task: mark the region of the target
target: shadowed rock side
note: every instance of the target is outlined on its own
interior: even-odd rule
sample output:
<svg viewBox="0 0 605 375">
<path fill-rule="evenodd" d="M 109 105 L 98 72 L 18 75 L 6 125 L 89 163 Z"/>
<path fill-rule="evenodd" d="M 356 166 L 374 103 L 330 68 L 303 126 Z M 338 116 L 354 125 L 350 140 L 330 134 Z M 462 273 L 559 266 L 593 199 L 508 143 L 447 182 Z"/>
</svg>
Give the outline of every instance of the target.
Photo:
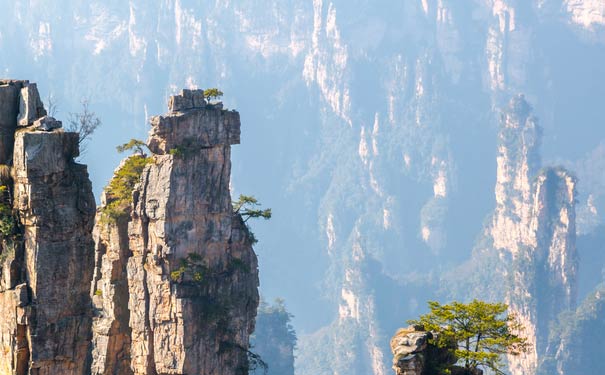
<svg viewBox="0 0 605 375">
<path fill-rule="evenodd" d="M 24 81 L 0 81 L 0 144 L 2 197 L 0 218 L 2 237 L 0 258 L 0 374 L 33 375 L 88 374 L 91 325 L 89 286 L 93 268 L 93 245 L 91 233 L 95 208 L 95 204 L 86 166 L 75 163 L 73 158 L 78 155 L 78 134 L 63 132 L 60 122 L 50 118 L 39 118 L 45 115 L 35 84 Z M 53 127 L 40 127 L 43 122 L 53 123 Z"/>
<path fill-rule="evenodd" d="M 97 261 L 92 290 L 98 313 L 94 322 L 93 374 L 197 374 L 220 375 L 248 373 L 248 344 L 258 304 L 258 281 L 257 260 L 252 248 L 250 235 L 241 217 L 233 213 L 229 189 L 230 171 L 230 145 L 239 143 L 239 113 L 205 103 L 202 92 L 185 90 L 181 95 L 170 98 L 170 113 L 151 118 L 152 127 L 148 144 L 151 156 L 132 192 L 132 203 L 123 216 L 108 212 L 112 197 L 108 195 L 98 213 L 95 231 Z M 128 296 L 128 310 L 124 300 Z"/>
</svg>

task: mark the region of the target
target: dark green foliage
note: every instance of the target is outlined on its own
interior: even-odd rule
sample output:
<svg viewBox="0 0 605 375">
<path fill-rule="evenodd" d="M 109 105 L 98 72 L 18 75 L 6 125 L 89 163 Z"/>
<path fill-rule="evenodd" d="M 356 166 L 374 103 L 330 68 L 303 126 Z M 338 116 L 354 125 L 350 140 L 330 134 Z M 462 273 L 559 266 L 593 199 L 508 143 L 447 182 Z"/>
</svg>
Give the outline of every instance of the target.
<svg viewBox="0 0 605 375">
<path fill-rule="evenodd" d="M 294 350 L 296 346 L 297 339 L 296 334 L 291 324 L 292 315 L 286 309 L 283 299 L 276 299 L 273 305 L 269 305 L 265 301 L 261 301 L 258 311 L 255 332 L 251 339 L 256 352 L 261 356 L 269 366 L 269 375 L 294 375 Z"/>
<path fill-rule="evenodd" d="M 124 153 L 122 152 L 134 150 L 136 154 L 142 155 L 146 154 L 144 150 L 144 148 L 148 148 L 147 147 L 146 143 L 140 140 L 132 138 L 129 142 L 118 146 L 116 148 L 119 153 Z"/>
<path fill-rule="evenodd" d="M 141 175 L 146 165 L 153 162 L 153 158 L 149 158 L 142 155 L 133 155 L 127 159 L 119 170 L 117 171 L 106 189 L 107 205 L 102 209 L 104 219 L 115 220 L 129 215 L 129 211 L 132 201 L 132 194 L 134 187 L 139 181 Z"/>
<path fill-rule="evenodd" d="M 240 214 L 246 223 L 250 218 L 262 218 L 266 220 L 270 219 L 272 214 L 270 209 L 264 209 L 257 208 L 261 205 L 256 198 L 252 196 L 240 195 L 237 201 L 233 202 L 233 206 L 234 212 Z"/>
<path fill-rule="evenodd" d="M 195 253 L 189 253 L 186 258 L 179 259 L 179 267 L 172 271 L 170 275 L 173 282 L 192 282 L 199 285 L 205 284 L 212 278 L 223 277 L 227 277 L 239 271 L 247 273 L 250 272 L 250 268 L 247 263 L 240 259 L 234 258 L 230 259 L 225 270 L 213 270 L 206 265 L 200 255 Z"/>
<path fill-rule="evenodd" d="M 173 282 L 190 281 L 199 284 L 203 283 L 211 274 L 209 268 L 204 264 L 200 255 L 191 252 L 187 257 L 179 260 L 180 265 L 177 269 L 171 272 L 171 278 Z"/>
<path fill-rule="evenodd" d="M 456 302 L 444 305 L 433 301 L 429 302 L 430 313 L 421 316 L 418 320 L 410 320 L 410 324 L 422 326 L 427 330 L 437 333 L 436 338 L 429 342 L 441 348 L 449 348 L 466 370 L 475 370 L 481 367 L 489 369 L 498 374 L 502 374 L 502 357 L 507 354 L 518 355 L 528 350 L 529 346 L 525 338 L 518 336 L 515 332 L 521 332 L 523 328 L 513 315 L 506 314 L 508 306 L 502 303 L 490 303 L 474 300 L 467 304 Z"/>
<path fill-rule="evenodd" d="M 189 137 L 184 139 L 181 144 L 169 150 L 169 154 L 177 158 L 187 158 L 192 156 L 199 152 L 202 148 L 197 139 Z"/>
<path fill-rule="evenodd" d="M 253 196 L 240 195 L 237 201 L 232 203 L 234 212 L 235 214 L 239 214 L 242 218 L 247 227 L 249 240 L 252 244 L 256 244 L 258 241 L 247 223 L 250 218 L 262 218 L 266 220 L 270 219 L 272 215 L 271 209 L 264 209 L 260 208 L 261 205 L 255 197 Z"/>
<path fill-rule="evenodd" d="M 13 240 L 16 235 L 17 229 L 17 220 L 13 211 L 11 199 L 11 190 L 9 186 L 5 185 L 0 185 L 0 235 L 2 239 L 7 240 Z"/>
<path fill-rule="evenodd" d="M 220 90 L 216 88 L 209 88 L 204 90 L 204 97 L 208 99 L 208 101 L 214 100 L 218 100 L 219 99 L 223 96 L 223 92 Z"/>
</svg>

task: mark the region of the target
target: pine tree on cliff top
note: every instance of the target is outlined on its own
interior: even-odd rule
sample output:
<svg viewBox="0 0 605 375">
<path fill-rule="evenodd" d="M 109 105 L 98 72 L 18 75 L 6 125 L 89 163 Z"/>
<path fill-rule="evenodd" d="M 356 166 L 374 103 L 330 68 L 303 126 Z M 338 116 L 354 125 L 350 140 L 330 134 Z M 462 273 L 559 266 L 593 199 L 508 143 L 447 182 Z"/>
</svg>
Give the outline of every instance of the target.
<svg viewBox="0 0 605 375">
<path fill-rule="evenodd" d="M 471 372 L 481 367 L 492 370 L 495 374 L 504 374 L 502 359 L 503 355 L 519 355 L 530 350 L 526 339 L 517 334 L 524 329 L 514 315 L 506 314 L 508 306 L 502 303 L 491 303 L 475 300 L 467 304 L 456 302 L 443 305 L 434 301 L 429 302 L 430 312 L 422 316 L 417 320 L 407 321 L 411 324 L 423 326 L 425 330 L 436 333 L 431 343 L 441 348 L 450 348 L 458 359 L 458 363 Z"/>
</svg>

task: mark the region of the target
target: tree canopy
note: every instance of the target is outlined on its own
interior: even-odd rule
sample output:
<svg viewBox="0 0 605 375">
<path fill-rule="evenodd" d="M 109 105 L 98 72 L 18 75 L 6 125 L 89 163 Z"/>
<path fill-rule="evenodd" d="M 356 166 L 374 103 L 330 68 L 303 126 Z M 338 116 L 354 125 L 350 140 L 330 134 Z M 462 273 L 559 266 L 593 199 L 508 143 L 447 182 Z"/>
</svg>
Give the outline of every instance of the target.
<svg viewBox="0 0 605 375">
<path fill-rule="evenodd" d="M 233 206 L 234 212 L 239 213 L 242 217 L 245 223 L 251 218 L 264 218 L 265 220 L 270 219 L 272 214 L 271 209 L 260 209 L 260 204 L 257 199 L 253 196 L 240 195 L 237 201 L 233 202 Z"/>
<path fill-rule="evenodd" d="M 79 143 L 81 154 L 82 154 L 86 151 L 86 147 L 88 142 L 96 130 L 102 123 L 99 117 L 90 108 L 88 99 L 83 99 L 81 102 L 81 111 L 77 113 L 70 113 L 67 125 L 66 125 L 65 129 L 70 132 L 77 132 L 79 135 Z M 53 112 L 57 112 L 55 107 L 50 108 Z"/>
<path fill-rule="evenodd" d="M 524 329 L 521 324 L 513 314 L 507 314 L 508 306 L 502 303 L 490 303 L 476 300 L 467 304 L 456 302 L 443 305 L 438 302 L 432 301 L 428 303 L 431 312 L 421 316 L 418 320 L 407 321 L 408 323 L 422 326 L 427 330 L 436 333 L 431 341 L 434 345 L 444 348 L 450 348 L 459 360 L 459 364 L 464 366 L 468 370 L 475 370 L 481 367 L 490 369 L 497 374 L 504 374 L 502 358 L 506 354 L 519 355 L 530 350 L 527 340 L 518 334 Z"/>
<path fill-rule="evenodd" d="M 216 100 L 220 99 L 223 95 L 223 92 L 220 90 L 216 88 L 209 88 L 204 90 L 204 97 L 208 99 L 209 101 L 212 100 Z"/>
<path fill-rule="evenodd" d="M 260 208 L 260 204 L 256 198 L 252 196 L 240 195 L 237 201 L 232 202 L 233 212 L 240 215 L 248 231 L 248 235 L 250 240 L 255 245 L 258 241 L 255 236 L 248 224 L 247 221 L 252 218 L 262 218 L 266 220 L 270 219 L 272 215 L 271 209 L 264 209 Z"/>
<path fill-rule="evenodd" d="M 134 150 L 137 154 L 141 155 L 145 155 L 144 148 L 147 148 L 147 145 L 142 141 L 138 139 L 133 139 L 132 139 L 128 142 L 118 146 L 116 148 L 119 153 L 122 153 L 126 151 Z"/>
</svg>

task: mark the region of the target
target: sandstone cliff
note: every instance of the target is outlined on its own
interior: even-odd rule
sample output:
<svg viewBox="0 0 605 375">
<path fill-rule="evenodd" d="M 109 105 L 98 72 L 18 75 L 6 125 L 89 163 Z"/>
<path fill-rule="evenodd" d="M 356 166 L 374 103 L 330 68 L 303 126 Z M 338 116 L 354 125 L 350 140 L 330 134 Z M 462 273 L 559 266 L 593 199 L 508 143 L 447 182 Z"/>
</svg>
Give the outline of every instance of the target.
<svg viewBox="0 0 605 375">
<path fill-rule="evenodd" d="M 46 116 L 35 85 L 29 82 L 2 80 L 0 84 L 0 146 L 1 190 L 0 217 L 2 237 L 0 255 L 0 374 L 33 375 L 88 374 L 91 327 L 89 284 L 93 269 L 93 243 L 91 233 L 94 218 L 95 204 L 86 166 L 74 162 L 74 157 L 78 156 L 78 134 L 62 131 L 60 122 Z"/>
<path fill-rule="evenodd" d="M 230 169 L 230 145 L 239 143 L 240 127 L 239 114 L 205 102 L 201 90 L 185 91 L 180 95 L 171 97 L 168 114 L 151 118 L 152 127 L 147 145 L 152 154 L 148 157 L 138 154 L 124 161 L 106 190 L 103 205 L 98 211 L 95 229 L 96 251 L 95 276 L 91 290 L 97 312 L 94 321 L 92 374 L 248 374 L 248 339 L 253 330 L 258 300 L 258 281 L 257 260 L 252 248 L 252 239 L 240 215 L 233 213 L 229 191 Z M 139 175 L 125 202 L 120 187 L 128 187 L 128 177 L 132 171 Z"/>
<path fill-rule="evenodd" d="M 531 350 L 525 355 L 509 357 L 510 371 L 514 374 L 536 374 L 540 359 L 546 353 L 552 324 L 557 320 L 560 313 L 574 309 L 576 300 L 578 257 L 576 247 L 575 206 L 577 197 L 576 178 L 564 169 L 551 167 L 541 169 L 540 153 L 541 129 L 532 113 L 532 109 L 523 96 L 519 95 L 511 100 L 507 109 L 503 112 L 500 126 L 497 161 L 496 208 L 480 242 L 474 252 L 473 261 L 476 268 L 470 270 L 472 281 L 471 297 L 503 299 L 510 305 L 511 312 L 518 316 L 526 330 L 521 334 L 529 339 Z M 458 271 L 468 275 L 469 269 Z"/>
</svg>

